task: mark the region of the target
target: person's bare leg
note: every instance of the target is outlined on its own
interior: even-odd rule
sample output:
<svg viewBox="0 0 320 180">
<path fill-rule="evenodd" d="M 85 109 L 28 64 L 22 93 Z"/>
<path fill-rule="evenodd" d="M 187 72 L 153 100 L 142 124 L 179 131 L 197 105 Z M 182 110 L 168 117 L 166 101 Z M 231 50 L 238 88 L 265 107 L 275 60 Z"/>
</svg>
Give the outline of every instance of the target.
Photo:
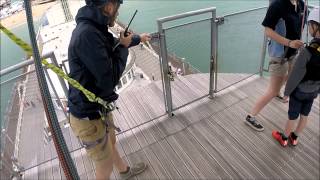
<svg viewBox="0 0 320 180">
<path fill-rule="evenodd" d="M 280 94 L 281 87 L 284 86 L 285 86 L 285 85 L 292 70 L 293 66 L 292 63 L 293 65 L 293 61 L 292 59 L 289 63 L 288 61 L 288 71 L 286 75 L 285 75 L 283 79 L 282 86 L 281 86 L 278 94 L 276 95 L 280 98 L 277 99 L 284 103 L 287 103 L 288 101 L 289 100 L 285 100 L 281 97 L 284 96 Z"/>
<path fill-rule="evenodd" d="M 295 125 L 295 120 L 288 120 L 286 124 L 284 134 L 287 136 L 285 137 L 289 137 L 289 136 L 293 129 Z"/>
<path fill-rule="evenodd" d="M 256 116 L 272 99 L 273 98 L 278 95 L 279 92 L 283 83 L 285 76 L 272 76 L 270 77 L 269 86 L 267 92 L 257 101 L 250 115 L 252 116 Z"/>
<path fill-rule="evenodd" d="M 96 172 L 96 179 L 99 180 L 109 180 L 111 174 L 113 169 L 113 157 L 111 154 L 110 158 L 100 161 L 102 162 L 96 163 L 95 162 Z"/>
<path fill-rule="evenodd" d="M 308 120 L 308 116 L 306 116 L 300 115 L 300 119 L 296 129 L 295 132 L 298 136 L 304 129 L 306 125 Z"/>
<path fill-rule="evenodd" d="M 123 160 L 120 156 L 118 151 L 115 145 L 113 147 L 113 158 L 114 156 L 113 162 L 115 166 L 119 172 L 123 172 L 127 171 L 128 166 Z"/>
</svg>

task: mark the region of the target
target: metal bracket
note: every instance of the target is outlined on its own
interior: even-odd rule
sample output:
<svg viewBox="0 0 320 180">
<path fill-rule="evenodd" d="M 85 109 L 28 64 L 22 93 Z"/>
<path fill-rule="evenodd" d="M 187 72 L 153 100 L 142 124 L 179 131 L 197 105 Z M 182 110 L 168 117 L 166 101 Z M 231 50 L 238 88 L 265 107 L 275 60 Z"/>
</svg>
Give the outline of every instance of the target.
<svg viewBox="0 0 320 180">
<path fill-rule="evenodd" d="M 174 81 L 174 72 L 172 70 L 171 66 L 169 66 L 168 76 L 170 80 L 170 81 Z"/>
<path fill-rule="evenodd" d="M 223 16 L 221 17 L 217 17 L 215 21 L 217 24 L 217 25 L 221 25 L 224 24 L 224 17 Z"/>
<path fill-rule="evenodd" d="M 210 59 L 210 63 L 212 66 L 210 68 L 211 71 L 213 72 L 215 68 L 216 64 L 216 62 L 214 56 L 211 56 Z"/>
<path fill-rule="evenodd" d="M 151 40 L 155 39 L 159 39 L 161 35 L 159 32 L 153 32 L 155 33 L 150 33 L 151 39 Z"/>
</svg>

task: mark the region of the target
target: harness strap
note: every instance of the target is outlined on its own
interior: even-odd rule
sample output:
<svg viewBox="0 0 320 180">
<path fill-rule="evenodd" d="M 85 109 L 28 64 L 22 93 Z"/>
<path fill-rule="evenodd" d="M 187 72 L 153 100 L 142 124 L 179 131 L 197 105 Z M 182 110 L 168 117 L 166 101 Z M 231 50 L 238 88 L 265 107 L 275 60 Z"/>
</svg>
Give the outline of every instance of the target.
<svg viewBox="0 0 320 180">
<path fill-rule="evenodd" d="M 100 144 L 103 143 L 103 147 L 108 141 L 108 131 L 107 131 L 105 136 L 101 138 L 96 140 L 97 141 L 92 141 L 88 142 L 86 141 L 82 141 L 79 137 L 78 139 L 81 145 L 87 150 L 91 149 Z M 104 123 L 105 126 L 110 128 L 114 128 L 117 132 L 121 132 L 121 129 L 119 127 L 115 126 L 113 122 L 107 118 L 107 113 L 110 113 L 110 111 L 104 110 L 102 110 L 101 115 L 101 119 Z"/>
<path fill-rule="evenodd" d="M 117 132 L 121 132 L 121 129 L 119 127 L 115 126 L 115 124 L 111 120 L 107 118 L 108 113 L 110 113 L 110 110 L 105 108 L 102 108 L 102 109 L 100 113 L 102 121 L 104 121 L 104 123 L 106 126 L 107 127 L 114 128 Z M 118 109 L 116 105 L 114 104 L 116 103 L 112 103 L 113 107 L 113 109 Z"/>
<path fill-rule="evenodd" d="M 106 143 L 107 145 L 108 139 L 108 133 L 105 133 L 107 134 L 103 137 L 97 140 L 92 142 L 93 141 L 89 142 L 83 141 L 79 139 L 81 145 L 87 150 L 89 150 L 102 143 L 103 143 L 103 147 Z"/>
</svg>

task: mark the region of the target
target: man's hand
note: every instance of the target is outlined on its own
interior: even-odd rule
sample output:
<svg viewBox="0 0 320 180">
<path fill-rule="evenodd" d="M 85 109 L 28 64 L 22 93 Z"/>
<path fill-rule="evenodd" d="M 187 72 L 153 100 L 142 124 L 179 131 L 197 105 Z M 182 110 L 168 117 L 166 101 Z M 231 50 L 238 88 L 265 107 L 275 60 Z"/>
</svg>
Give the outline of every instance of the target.
<svg viewBox="0 0 320 180">
<path fill-rule="evenodd" d="M 291 48 L 298 49 L 303 46 L 303 42 L 300 40 L 293 40 L 288 42 L 288 46 Z"/>
<path fill-rule="evenodd" d="M 288 96 L 284 96 L 283 99 L 284 101 L 288 102 L 289 97 Z"/>
<path fill-rule="evenodd" d="M 130 43 L 131 45 L 132 37 L 132 33 L 128 32 L 127 32 L 126 36 L 127 35 L 125 38 L 124 33 L 125 32 L 121 32 L 120 35 L 120 44 L 126 47 L 129 47 Z"/>
<path fill-rule="evenodd" d="M 146 33 L 143 33 L 139 35 L 142 43 L 146 43 L 144 42 L 149 41 L 151 40 L 151 38 L 150 34 Z"/>
</svg>

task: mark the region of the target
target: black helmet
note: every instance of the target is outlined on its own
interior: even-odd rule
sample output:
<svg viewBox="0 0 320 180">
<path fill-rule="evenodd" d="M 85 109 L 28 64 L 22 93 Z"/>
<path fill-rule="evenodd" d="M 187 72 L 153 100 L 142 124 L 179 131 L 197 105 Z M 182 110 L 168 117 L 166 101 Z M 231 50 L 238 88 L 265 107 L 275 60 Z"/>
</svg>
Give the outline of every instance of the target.
<svg viewBox="0 0 320 180">
<path fill-rule="evenodd" d="M 86 4 L 89 6 L 100 6 L 105 4 L 109 1 L 111 0 L 85 0 Z M 123 0 L 115 0 L 118 1 L 119 4 L 122 4 L 123 2 Z"/>
</svg>

